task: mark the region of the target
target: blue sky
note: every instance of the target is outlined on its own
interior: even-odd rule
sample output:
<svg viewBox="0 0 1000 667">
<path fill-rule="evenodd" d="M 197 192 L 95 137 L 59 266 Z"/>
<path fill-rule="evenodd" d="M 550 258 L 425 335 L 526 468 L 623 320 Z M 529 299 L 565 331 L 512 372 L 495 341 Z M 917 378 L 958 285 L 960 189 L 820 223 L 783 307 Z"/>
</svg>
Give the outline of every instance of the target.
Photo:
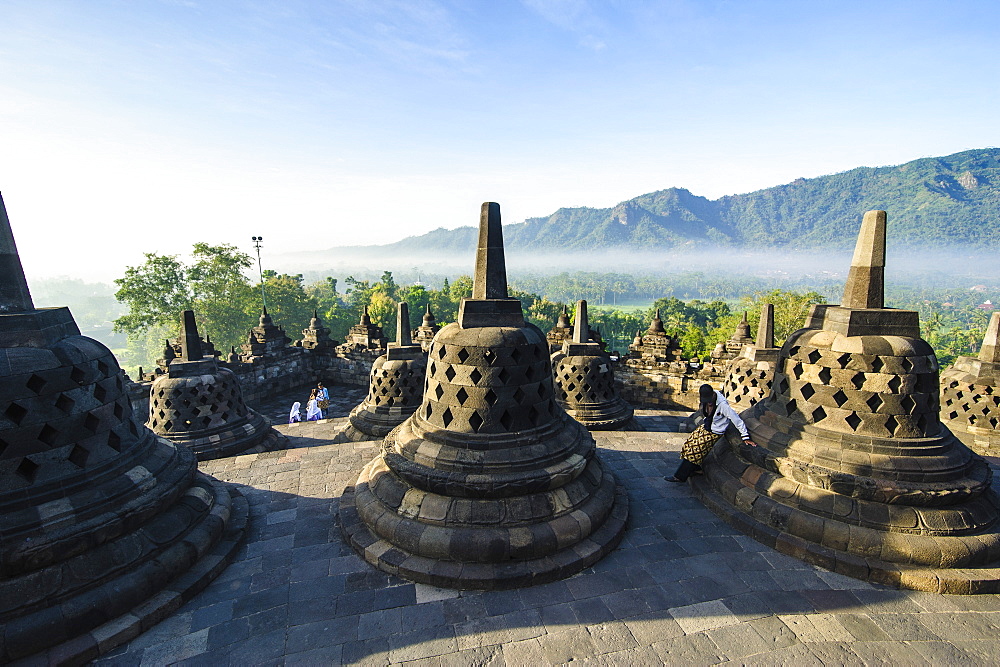
<svg viewBox="0 0 1000 667">
<path fill-rule="evenodd" d="M 879 166 L 999 144 L 1000 6 L 994 2 L 619 1 L 551 0 L 449 2 L 444 0 L 312 2 L 0 0 L 0 184 L 28 276 L 69 275 L 110 279 L 148 252 L 185 253 L 195 241 L 235 243 L 249 250 L 251 234 L 265 236 L 265 254 L 355 244 L 383 243 L 436 228 L 476 223 L 481 201 L 499 201 L 507 223 L 548 214 L 561 206 L 605 207 L 640 194 L 677 185 L 712 199 L 866 165 Z M 81 259 L 79 247 L 101 243 L 105 257 Z"/>
</svg>

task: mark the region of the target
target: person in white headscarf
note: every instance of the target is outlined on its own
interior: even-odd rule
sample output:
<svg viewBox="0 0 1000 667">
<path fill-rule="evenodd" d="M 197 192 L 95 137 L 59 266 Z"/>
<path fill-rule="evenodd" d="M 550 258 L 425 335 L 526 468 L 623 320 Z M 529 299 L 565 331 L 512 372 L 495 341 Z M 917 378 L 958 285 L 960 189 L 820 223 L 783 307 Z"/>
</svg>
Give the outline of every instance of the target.
<svg viewBox="0 0 1000 667">
<path fill-rule="evenodd" d="M 289 415 L 289 424 L 295 423 L 301 421 L 300 410 L 301 405 L 300 402 L 294 402 L 291 408 Z"/>
<path fill-rule="evenodd" d="M 313 389 L 310 395 L 306 410 L 306 421 L 318 421 L 322 416 L 322 411 L 319 407 L 317 397 L 318 393 L 316 389 Z"/>
</svg>

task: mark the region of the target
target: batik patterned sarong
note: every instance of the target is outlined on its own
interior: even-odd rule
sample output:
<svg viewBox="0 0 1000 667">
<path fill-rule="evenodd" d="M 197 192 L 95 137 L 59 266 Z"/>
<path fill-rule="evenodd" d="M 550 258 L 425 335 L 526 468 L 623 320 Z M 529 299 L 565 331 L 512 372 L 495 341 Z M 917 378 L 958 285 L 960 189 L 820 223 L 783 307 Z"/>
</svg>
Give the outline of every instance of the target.
<svg viewBox="0 0 1000 667">
<path fill-rule="evenodd" d="M 721 435 L 712 433 L 703 426 L 698 426 L 685 442 L 682 447 L 681 458 L 697 465 L 700 465 Z"/>
</svg>

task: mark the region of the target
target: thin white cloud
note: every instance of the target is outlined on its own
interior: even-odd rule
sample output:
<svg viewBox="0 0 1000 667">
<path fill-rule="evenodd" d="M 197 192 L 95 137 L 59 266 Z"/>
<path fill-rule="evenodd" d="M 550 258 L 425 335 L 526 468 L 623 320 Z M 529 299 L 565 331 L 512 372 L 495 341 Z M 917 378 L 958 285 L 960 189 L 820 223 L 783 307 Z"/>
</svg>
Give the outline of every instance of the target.
<svg viewBox="0 0 1000 667">
<path fill-rule="evenodd" d="M 606 49 L 606 42 L 600 35 L 607 32 L 607 27 L 597 15 L 588 0 L 522 0 L 523 4 L 542 18 L 560 28 L 576 35 L 581 46 L 596 51 Z"/>
</svg>

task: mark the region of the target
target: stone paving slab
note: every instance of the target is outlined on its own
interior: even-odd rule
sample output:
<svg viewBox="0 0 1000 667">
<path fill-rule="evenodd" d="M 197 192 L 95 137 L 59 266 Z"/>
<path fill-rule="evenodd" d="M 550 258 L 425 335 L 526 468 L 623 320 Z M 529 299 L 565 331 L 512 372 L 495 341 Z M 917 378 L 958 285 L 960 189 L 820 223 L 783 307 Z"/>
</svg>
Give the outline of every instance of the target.
<svg viewBox="0 0 1000 667">
<path fill-rule="evenodd" d="M 684 412 L 636 411 L 642 431 L 594 433 L 603 459 L 626 487 L 631 503 L 628 529 L 621 546 L 601 562 L 570 579 L 531 588 L 498 592 L 460 592 L 411 583 L 371 569 L 343 542 L 336 521 L 339 495 L 376 453 L 379 442 L 328 444 L 345 421 L 343 408 L 334 419 L 277 427 L 290 438 L 287 450 L 202 462 L 200 469 L 237 486 L 251 504 L 249 539 L 231 566 L 203 592 L 159 625 L 97 661 L 103 665 L 326 665 L 331 664 L 508 665 L 580 663 L 605 665 L 710 664 L 995 664 L 1000 662 L 1000 595 L 950 596 L 882 588 L 817 568 L 778 553 L 737 532 L 702 507 L 688 487 L 663 481 L 677 466 Z"/>
</svg>

